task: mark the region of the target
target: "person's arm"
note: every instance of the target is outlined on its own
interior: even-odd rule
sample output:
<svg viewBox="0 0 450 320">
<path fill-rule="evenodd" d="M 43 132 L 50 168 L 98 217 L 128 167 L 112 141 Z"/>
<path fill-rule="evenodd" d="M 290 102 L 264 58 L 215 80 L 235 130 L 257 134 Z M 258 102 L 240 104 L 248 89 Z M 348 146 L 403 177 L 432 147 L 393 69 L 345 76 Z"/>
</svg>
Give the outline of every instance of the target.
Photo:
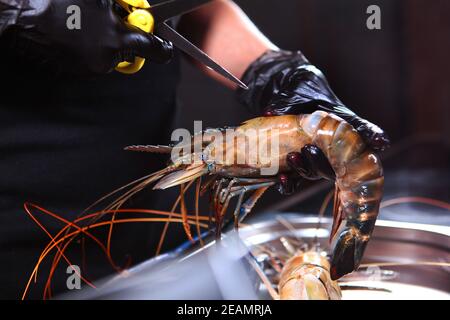
<svg viewBox="0 0 450 320">
<path fill-rule="evenodd" d="M 260 113 L 270 115 L 309 113 L 318 110 L 334 113 L 349 122 L 358 131 L 369 146 L 376 150 L 383 150 L 389 143 L 387 136 L 379 127 L 359 117 L 339 100 L 330 87 L 324 75 L 318 68 L 311 64 L 301 52 L 292 52 L 280 50 L 263 35 L 236 4 L 229 0 L 217 0 L 205 6 L 182 18 L 179 27 L 182 32 L 208 54 L 235 75 L 240 78 L 249 86 L 249 91 L 238 90 L 239 99 L 245 104 Z M 229 87 L 236 88 L 236 85 L 221 77 L 203 66 L 198 66 L 203 70 Z"/>
<path fill-rule="evenodd" d="M 204 6 L 189 14 L 182 17 L 178 27 L 181 33 L 198 46 L 220 64 L 226 68 L 240 79 L 249 66 L 253 62 L 269 50 L 280 50 L 268 39 L 263 35 L 238 6 L 231 1 L 225 0 L 217 0 Z M 197 64 L 202 70 L 215 79 L 231 88 L 236 89 L 236 85 L 230 81 L 220 76 L 202 65 Z"/>
<path fill-rule="evenodd" d="M 182 18 L 179 27 L 182 32 L 208 54 L 248 85 L 249 90 L 238 89 L 237 94 L 240 101 L 257 113 L 270 116 L 289 114 L 311 113 L 317 110 L 321 110 L 335 114 L 347 121 L 357 130 L 368 146 L 379 151 L 389 146 L 389 139 L 382 129 L 357 115 L 343 104 L 332 91 L 323 73 L 309 61 L 300 51 L 294 52 L 280 50 L 262 34 L 242 11 L 231 0 L 217 0 Z M 321 150 L 314 146 L 308 146 L 303 149 L 288 155 L 287 162 L 300 177 L 311 179 L 322 177 L 333 179 L 331 167 Z M 296 177 L 286 177 L 281 179 L 280 190 L 285 193 L 295 189 Z M 203 66 L 196 64 L 204 71 L 227 86 L 235 89 L 236 85 L 221 77 Z"/>
</svg>

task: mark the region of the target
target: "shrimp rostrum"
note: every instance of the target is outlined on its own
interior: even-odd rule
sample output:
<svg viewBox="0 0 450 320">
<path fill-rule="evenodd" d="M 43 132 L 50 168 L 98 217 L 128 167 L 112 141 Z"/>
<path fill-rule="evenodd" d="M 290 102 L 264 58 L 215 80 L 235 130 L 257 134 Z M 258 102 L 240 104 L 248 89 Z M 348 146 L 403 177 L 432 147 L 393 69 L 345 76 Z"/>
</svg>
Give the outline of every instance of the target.
<svg viewBox="0 0 450 320">
<path fill-rule="evenodd" d="M 190 137 L 192 142 L 187 149 L 182 142 L 175 147 L 155 146 L 131 146 L 126 150 L 171 153 L 171 164 L 164 169 L 149 176 L 135 188 L 135 192 L 152 183 L 156 183 L 153 189 L 164 189 L 191 182 L 207 175 L 202 188 L 211 190 L 212 207 L 215 215 L 215 221 L 220 229 L 228 206 L 233 196 L 238 199 L 234 215 L 236 224 L 248 214 L 256 202 L 267 189 L 276 184 L 280 173 L 287 173 L 291 170 L 286 160 L 288 153 L 300 151 L 305 145 L 314 145 L 321 149 L 328 160 L 335 174 L 334 224 L 331 231 L 332 253 L 330 272 L 333 280 L 357 269 L 360 264 L 364 251 L 373 231 L 379 210 L 384 184 L 383 170 L 378 155 L 366 146 L 356 130 L 344 120 L 332 114 L 321 111 L 317 111 L 311 114 L 291 115 L 255 118 L 244 123 L 228 133 L 229 129 L 210 129 Z"/>
</svg>

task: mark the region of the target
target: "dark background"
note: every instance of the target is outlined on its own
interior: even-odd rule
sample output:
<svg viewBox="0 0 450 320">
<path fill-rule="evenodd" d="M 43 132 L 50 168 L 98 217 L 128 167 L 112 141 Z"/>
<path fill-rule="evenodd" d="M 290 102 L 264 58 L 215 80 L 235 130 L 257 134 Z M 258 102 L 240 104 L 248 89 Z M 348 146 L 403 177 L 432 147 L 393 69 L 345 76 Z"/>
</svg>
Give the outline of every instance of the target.
<svg viewBox="0 0 450 320">
<path fill-rule="evenodd" d="M 450 134 L 449 123 L 450 101 L 450 0 L 400 0 L 379 1 L 353 0 L 241 0 L 236 1 L 266 35 L 282 49 L 300 50 L 325 73 L 333 89 L 343 102 L 360 115 L 379 125 L 389 133 L 393 143 L 393 147 L 384 164 L 386 169 L 386 198 L 408 195 L 424 195 L 450 201 L 449 150 Z M 178 126 L 193 130 L 193 120 L 202 120 L 205 126 L 217 127 L 236 124 L 254 116 L 236 102 L 233 92 L 212 81 L 185 62 L 179 94 L 181 108 Z M 367 7 L 374 4 L 381 8 L 381 30 L 370 30 L 366 27 Z M 296 204 L 295 200 L 289 205 L 277 207 L 284 210 L 316 210 L 324 194 L 319 194 L 311 204 Z M 285 200 L 273 191 L 260 202 L 258 209 L 264 208 L 276 201 Z"/>
<path fill-rule="evenodd" d="M 348 0 L 238 0 L 239 4 L 261 30 L 280 48 L 288 50 L 300 50 L 325 73 L 333 89 L 343 102 L 360 115 L 383 127 L 392 138 L 393 146 L 384 156 L 386 187 L 384 200 L 407 196 L 423 196 L 450 202 L 449 151 L 450 62 L 450 0 L 386 0 L 382 1 Z M 183 61 L 183 77 L 179 86 L 179 109 L 177 126 L 193 130 L 193 120 L 203 120 L 204 126 L 219 127 L 234 125 L 255 116 L 235 101 L 234 93 L 209 79 Z M 30 271 L 43 242 L 49 240 L 20 208 L 19 217 L 24 223 L 4 223 L 4 264 L 7 269 L 2 280 L 15 290 L 17 279 L 25 283 L 24 270 Z M 81 191 L 89 198 L 87 204 L 114 188 L 130 181 L 130 177 L 111 172 L 109 165 L 103 168 L 85 159 L 90 155 L 66 152 L 78 146 L 77 140 L 70 149 L 56 149 L 68 157 L 67 163 L 76 163 L 94 168 L 106 177 L 101 181 L 106 190 L 102 191 L 94 184 L 90 186 L 89 180 L 67 179 L 60 175 L 47 187 L 59 194 L 63 191 L 67 198 L 57 196 L 61 205 L 40 200 L 40 194 L 29 200 L 61 214 L 65 205 L 83 203 L 75 195 Z M 252 217 L 262 217 L 257 211 L 307 213 L 316 214 L 325 196 L 332 188 L 331 183 L 318 188 L 322 182 L 305 183 L 301 192 L 285 198 L 273 188 L 260 200 Z M 153 254 L 153 244 L 158 240 L 162 225 L 142 225 L 132 229 L 120 229 L 120 234 L 115 234 L 114 254 L 121 266 L 147 258 Z M 381 213 L 382 218 L 438 224 L 450 225 L 450 211 L 424 206 L 408 205 L 400 208 L 384 209 Z M 143 166 L 155 159 L 154 155 L 117 155 L 116 151 L 128 144 L 119 130 L 114 130 L 112 137 L 105 134 L 105 145 L 88 144 L 87 150 L 95 153 L 94 161 L 105 159 L 113 164 L 118 157 L 136 157 Z M 117 102 L 116 115 L 133 116 L 120 102 L 129 103 L 129 96 L 118 87 L 104 86 L 104 91 L 95 93 L 95 97 L 125 97 Z M 371 30 L 366 28 L 367 7 L 374 4 L 381 7 L 382 30 Z M 139 194 L 133 204 L 139 208 L 139 201 L 151 196 L 172 203 L 179 189 L 173 189 L 154 194 L 150 188 Z M 92 263 L 104 255 L 94 249 L 86 259 L 89 266 L 88 277 L 104 272 L 104 265 Z M 186 240 L 181 226 L 171 226 L 166 249 Z M 151 90 L 161 90 L 170 73 L 165 67 L 155 66 L 158 83 L 150 82 Z M 131 128 L 144 138 L 149 128 L 149 119 L 142 117 L 142 125 Z M 36 193 L 38 181 L 26 176 L 28 186 Z M 95 87 L 83 90 L 83 84 L 78 84 L 80 94 L 91 95 Z M 63 287 L 67 276 L 64 264 L 59 271 Z M 129 88 L 138 93 L 147 86 L 147 82 Z M 152 140 L 142 140 L 142 143 L 167 143 L 154 136 Z M 79 259 L 78 249 L 85 244 L 81 241 L 79 246 L 74 247 L 74 255 Z M 205 209 L 200 212 L 208 212 L 207 197 L 203 197 Z M 87 117 L 97 109 L 86 108 Z M 40 296 L 41 292 L 37 286 L 32 293 Z M 60 225 L 52 221 L 50 227 L 57 229 Z M 40 167 L 33 168 L 31 172 L 40 173 Z M 41 166 L 45 168 L 53 165 L 42 162 Z M 105 112 L 114 112 L 105 104 Z M 4 289 L 2 293 L 16 298 Z M 47 148 L 40 155 L 47 157 Z M 153 124 L 158 129 L 163 122 Z M 61 185 L 68 185 L 64 190 L 59 190 Z M 13 219 L 18 216 L 10 215 L 6 219 Z M 171 207 L 151 208 L 167 210 Z M 43 282 L 46 273 L 41 271 Z M 120 148 L 110 148 L 114 143 Z M 113 153 L 102 153 L 103 149 Z M 155 111 L 154 118 L 160 118 Z"/>
<path fill-rule="evenodd" d="M 395 0 L 373 1 L 357 0 L 244 0 L 237 1 L 261 30 L 281 48 L 288 50 L 300 50 L 325 73 L 333 89 L 344 103 L 359 114 L 384 128 L 392 138 L 393 146 L 384 159 L 386 183 L 385 199 L 406 196 L 426 196 L 450 202 L 449 151 L 450 62 L 450 0 Z M 13 185 L 21 185 L 20 176 L 30 191 L 18 195 L 61 214 L 66 206 L 73 207 L 68 214 L 76 214 L 76 206 L 82 204 L 84 194 L 88 199 L 86 205 L 96 198 L 129 181 L 131 176 L 120 174 L 122 167 L 111 173 L 110 166 L 101 167 L 99 163 L 105 159 L 114 165 L 122 163 L 119 157 L 137 157 L 141 165 L 131 169 L 137 172 L 155 159 L 154 155 L 129 155 L 116 152 L 129 143 L 112 122 L 101 135 L 90 125 L 94 137 L 104 136 L 104 144 L 91 143 L 84 130 L 68 137 L 70 145 L 52 150 L 46 146 L 38 152 L 42 144 L 32 145 L 33 151 L 49 161 L 38 161 L 38 165 L 29 166 L 19 163 L 11 168 L 26 167 L 25 171 L 39 176 L 49 168 L 58 172 L 43 189 L 43 200 L 49 194 L 58 194 L 57 203 L 41 201 L 40 181 L 22 173 L 16 177 L 13 170 L 7 170 Z M 218 127 L 235 125 L 254 116 L 236 102 L 233 92 L 222 87 L 183 62 L 183 78 L 179 86 L 180 107 L 177 126 L 192 130 L 194 120 L 203 120 L 205 126 Z M 6 255 L 2 256 L 2 264 L 6 269 L 2 282 L 15 289 L 17 278 L 23 283 L 35 259 L 47 237 L 23 211 L 21 206 L 17 215 L 5 215 L 2 247 Z M 122 106 L 129 103 L 129 94 L 122 90 L 120 81 L 111 80 L 118 87 L 99 86 L 105 90 L 97 91 L 86 83 L 76 83 L 77 91 L 69 91 L 70 84 L 61 83 L 62 91 L 39 79 L 45 90 L 39 91 L 44 96 L 51 90 L 64 101 L 66 92 L 72 92 L 76 107 L 79 96 L 95 103 L 105 97 L 116 101 L 117 108 L 103 107 L 78 109 L 70 106 L 64 111 L 49 111 L 52 117 L 48 118 L 46 113 L 28 113 L 51 125 L 43 127 L 63 132 L 71 132 L 72 127 L 56 120 L 68 113 L 72 116 L 90 119 L 100 110 L 108 113 L 116 112 L 114 117 L 126 119 L 134 114 Z M 115 235 L 114 251 L 120 265 L 126 265 L 131 256 L 133 264 L 153 254 L 152 244 L 159 239 L 161 225 L 142 225 L 132 229 L 120 229 L 120 234 Z M 284 198 L 273 189 L 261 199 L 255 211 L 286 211 L 316 214 L 325 195 L 333 186 L 316 189 L 317 183 L 304 184 L 304 191 L 317 190 L 305 198 L 302 192 Z M 381 215 L 385 218 L 450 225 L 449 211 L 420 207 L 407 207 L 406 210 L 383 210 Z M 130 89 L 137 94 L 149 87 L 147 94 L 163 89 L 165 81 L 171 82 L 168 66 L 154 66 L 157 83 L 139 82 L 146 74 L 142 73 L 135 76 Z M 132 133 L 143 137 L 142 143 L 167 143 L 147 133 L 154 130 L 161 134 L 162 121 L 151 127 L 147 118 L 143 117 L 137 121 L 123 121 L 127 128 L 133 123 L 140 123 L 131 128 Z M 366 28 L 367 6 L 377 3 L 381 8 L 382 29 L 371 31 Z M 137 196 L 135 205 L 151 196 L 172 202 L 178 188 L 156 194 L 149 189 Z M 166 242 L 168 248 L 185 239 L 181 226 L 173 226 Z M 98 185 L 79 178 L 96 169 L 103 179 L 99 179 L 105 190 L 97 189 Z M 90 277 L 103 266 L 91 263 L 101 256 L 94 249 L 88 259 Z M 68 164 L 77 164 L 76 170 L 57 169 L 51 160 L 60 165 L 59 156 L 62 152 Z M 50 146 L 57 145 L 59 137 L 50 131 L 48 136 L 38 136 L 50 142 Z M 86 151 L 96 156 L 66 150 L 80 150 L 80 141 L 87 143 Z M 89 169 L 73 179 L 66 179 L 64 175 L 83 171 L 83 164 Z M 54 220 L 45 227 L 57 229 L 61 226 Z M 63 286 L 67 275 L 63 264 L 61 271 Z M 27 126 L 27 115 L 19 113 L 20 119 Z M 10 81 L 4 68 L 0 68 L 0 74 Z M 20 95 L 27 100 L 34 96 L 27 92 Z M 54 160 L 46 153 L 54 151 L 57 156 Z M 150 121 L 161 118 L 155 111 Z M 74 248 L 76 254 L 84 242 Z M 11 146 L 6 135 L 6 149 Z M 33 293 L 41 295 L 38 287 Z M 8 221 L 18 218 L 20 223 Z M 8 65 L 9 59 L 4 59 L 4 65 Z M 14 127 L 14 121 L 10 121 L 9 127 Z M 3 288 L 2 294 L 7 295 L 7 290 Z M 28 134 L 32 143 L 34 135 Z"/>
<path fill-rule="evenodd" d="M 450 108 L 450 34 L 450 1 L 402 0 L 377 1 L 355 0 L 238 0 L 237 2 L 263 32 L 280 48 L 291 50 L 300 50 L 325 73 L 333 89 L 343 102 L 363 116 L 380 125 L 389 132 L 394 141 L 413 133 L 442 132 L 444 137 L 450 137 L 447 122 Z M 192 119 L 200 119 L 213 126 L 238 123 L 250 115 L 235 102 L 233 93 L 208 79 L 189 66 L 184 65 L 184 78 L 180 88 L 180 99 L 182 103 L 182 124 L 192 127 Z M 382 30 L 368 30 L 366 26 L 366 8 L 373 3 L 381 7 Z M 209 110 L 223 110 L 219 118 Z"/>
</svg>

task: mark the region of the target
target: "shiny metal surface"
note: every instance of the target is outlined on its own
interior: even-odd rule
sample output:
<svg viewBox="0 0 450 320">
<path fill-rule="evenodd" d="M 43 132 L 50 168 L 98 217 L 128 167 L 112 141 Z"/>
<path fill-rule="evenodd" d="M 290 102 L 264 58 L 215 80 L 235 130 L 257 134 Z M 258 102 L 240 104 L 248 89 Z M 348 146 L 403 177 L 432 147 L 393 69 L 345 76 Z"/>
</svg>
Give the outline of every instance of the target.
<svg viewBox="0 0 450 320">
<path fill-rule="evenodd" d="M 382 280 L 393 283 L 418 286 L 410 290 L 418 290 L 423 287 L 424 294 L 429 289 L 436 289 L 450 294 L 450 267 L 414 264 L 421 262 L 450 262 L 450 227 L 385 221 L 378 221 L 372 238 L 367 248 L 363 263 L 397 263 L 406 265 L 381 267 L 381 270 L 394 271 L 396 276 L 392 279 Z M 283 236 L 288 237 L 297 237 L 306 242 L 311 243 L 317 240 L 326 251 L 329 244 L 328 238 L 331 225 L 331 219 L 323 218 L 320 224 L 318 218 L 291 214 L 282 214 L 283 218 L 290 222 L 294 228 L 295 232 L 289 230 L 274 218 L 269 221 L 254 224 L 240 230 L 240 236 L 250 249 L 257 245 L 268 245 L 276 250 L 283 250 L 279 238 Z"/>
<path fill-rule="evenodd" d="M 293 226 L 294 230 L 289 230 L 277 220 L 277 215 L 269 214 L 263 222 L 255 223 L 241 228 L 238 233 L 228 232 L 218 246 L 213 239 L 204 248 L 196 247 L 184 252 L 175 252 L 152 259 L 128 270 L 125 276 L 114 276 L 99 283 L 96 290 L 87 290 L 61 297 L 61 299 L 222 299 L 271 299 L 255 268 L 255 261 L 247 254 L 259 245 L 268 245 L 274 251 L 286 252 L 280 241 L 281 237 L 298 238 L 307 243 L 320 243 L 322 248 L 328 250 L 328 241 L 331 219 L 323 219 L 320 223 L 318 218 L 292 214 L 280 215 Z M 450 299 L 450 267 L 415 265 L 414 262 L 450 262 L 450 227 L 383 221 L 378 221 L 372 239 L 368 246 L 363 263 L 405 263 L 409 265 L 381 267 L 375 270 L 380 273 L 369 274 L 365 271 L 354 273 L 340 285 L 360 285 L 391 290 L 390 292 L 382 291 L 359 290 L 343 291 L 344 299 Z"/>
</svg>

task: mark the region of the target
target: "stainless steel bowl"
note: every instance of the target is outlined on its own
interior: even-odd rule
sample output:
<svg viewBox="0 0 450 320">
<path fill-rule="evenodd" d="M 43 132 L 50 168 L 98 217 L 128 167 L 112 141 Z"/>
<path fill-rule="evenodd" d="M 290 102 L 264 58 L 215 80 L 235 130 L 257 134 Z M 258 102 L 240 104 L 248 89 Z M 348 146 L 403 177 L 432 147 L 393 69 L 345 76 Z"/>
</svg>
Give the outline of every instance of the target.
<svg viewBox="0 0 450 320">
<path fill-rule="evenodd" d="M 420 264 L 424 262 L 450 262 L 450 227 L 383 221 L 378 221 L 364 257 L 363 264 L 372 263 L 397 263 L 402 265 L 371 268 L 366 274 L 369 281 L 363 281 L 367 286 L 375 287 L 384 286 L 392 291 L 391 298 L 416 298 L 420 299 L 435 298 L 450 298 L 450 268 L 443 266 L 433 266 Z M 240 236 L 249 248 L 259 245 L 268 245 L 277 250 L 284 250 L 280 241 L 280 237 L 296 237 L 308 242 L 318 241 L 327 252 L 329 243 L 328 239 L 332 221 L 328 219 L 323 219 L 319 222 L 319 218 L 290 214 L 281 216 L 290 223 L 295 231 L 289 230 L 282 224 L 273 218 L 264 222 L 254 224 L 240 230 Z M 348 295 L 352 298 L 378 298 L 375 291 L 367 295 L 363 293 Z M 396 275 L 388 279 L 382 279 L 381 272 L 378 280 L 376 270 L 381 271 L 389 270 Z M 379 297 L 390 298 L 385 295 L 379 295 Z M 347 280 L 352 281 L 350 276 Z"/>
<path fill-rule="evenodd" d="M 173 252 L 145 262 L 129 270 L 125 276 L 115 276 L 99 283 L 96 290 L 87 290 L 60 298 L 67 299 L 242 299 L 271 299 L 255 270 L 255 261 L 248 256 L 248 250 L 253 251 L 257 245 L 269 245 L 275 250 L 284 250 L 279 237 L 295 237 L 307 242 L 319 242 L 324 249 L 328 250 L 328 241 L 331 219 L 324 219 L 319 223 L 318 218 L 291 214 L 282 215 L 294 228 L 290 231 L 271 214 L 265 221 L 252 224 L 239 230 L 239 235 L 233 232 L 226 235 L 220 246 L 216 246 L 214 241 L 209 242 L 205 247 L 184 251 L 180 254 Z M 363 263 L 378 262 L 401 263 L 414 263 L 422 261 L 450 262 L 450 227 L 443 227 L 383 221 L 378 221 L 374 234 L 368 246 Z M 371 274 L 362 274 L 364 279 L 362 284 L 350 278 L 345 279 L 349 285 L 361 285 L 390 290 L 388 295 L 386 291 L 368 290 L 359 290 L 344 291 L 344 299 L 422 299 L 435 298 L 450 299 L 450 272 L 448 267 L 414 265 L 385 267 L 376 270 L 390 270 L 394 276 L 376 278 Z"/>
</svg>

